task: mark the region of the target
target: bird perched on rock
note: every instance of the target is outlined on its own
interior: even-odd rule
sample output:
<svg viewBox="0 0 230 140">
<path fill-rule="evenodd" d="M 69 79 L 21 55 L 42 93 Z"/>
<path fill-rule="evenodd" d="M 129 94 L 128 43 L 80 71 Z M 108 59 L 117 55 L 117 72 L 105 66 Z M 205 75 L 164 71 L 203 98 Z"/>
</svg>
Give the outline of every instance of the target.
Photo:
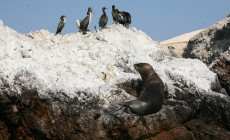
<svg viewBox="0 0 230 140">
<path fill-rule="evenodd" d="M 118 16 L 118 22 L 124 26 L 128 28 L 129 28 L 129 26 L 131 23 L 131 17 L 130 13 L 123 11 L 119 13 Z"/>
<path fill-rule="evenodd" d="M 115 9 L 115 5 L 112 6 L 112 10 L 111 14 L 112 12 L 113 21 L 117 24 L 119 20 L 118 21 L 118 16 L 120 12 L 119 11 L 118 9 Z"/>
<path fill-rule="evenodd" d="M 87 15 L 84 19 L 84 20 L 80 22 L 80 30 L 84 33 L 82 34 L 86 34 L 86 31 L 88 31 L 88 27 L 91 22 L 92 9 L 93 8 L 89 7 L 87 13 Z"/>
<path fill-rule="evenodd" d="M 108 15 L 107 17 L 105 10 L 108 8 L 104 7 L 102 8 L 103 14 L 100 18 L 99 21 L 99 27 L 104 28 L 105 28 L 106 25 L 108 21 Z"/>
<path fill-rule="evenodd" d="M 129 28 L 129 26 L 131 23 L 131 17 L 130 13 L 123 11 L 121 12 L 117 9 L 115 9 L 115 5 L 113 5 L 112 8 L 112 15 L 113 19 L 116 24 L 118 23 L 121 24 L 126 27 Z"/>
<path fill-rule="evenodd" d="M 63 15 L 63 16 L 60 17 L 61 20 L 58 25 L 57 30 L 55 35 L 59 34 L 60 33 L 61 35 L 61 32 L 65 24 L 66 20 L 65 18 L 67 17 Z"/>
</svg>

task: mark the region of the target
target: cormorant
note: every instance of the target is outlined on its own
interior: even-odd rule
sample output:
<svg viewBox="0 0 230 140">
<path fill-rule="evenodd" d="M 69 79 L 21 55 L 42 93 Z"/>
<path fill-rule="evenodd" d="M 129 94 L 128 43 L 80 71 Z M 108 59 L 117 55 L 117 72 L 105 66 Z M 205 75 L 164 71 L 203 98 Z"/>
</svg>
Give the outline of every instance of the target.
<svg viewBox="0 0 230 140">
<path fill-rule="evenodd" d="M 66 20 L 65 17 L 67 17 L 63 15 L 63 16 L 60 17 L 61 20 L 58 25 L 57 30 L 55 35 L 59 34 L 60 33 L 61 35 L 61 32 L 65 24 Z"/>
<path fill-rule="evenodd" d="M 115 9 L 115 5 L 113 5 L 112 8 L 112 14 L 113 20 L 116 24 L 119 20 L 118 19 L 119 12 L 120 13 L 118 9 Z"/>
<path fill-rule="evenodd" d="M 105 12 L 105 9 L 108 9 L 105 7 L 102 8 L 103 14 L 100 18 L 99 21 L 99 27 L 104 28 L 106 25 L 108 21 L 108 17 Z"/>
<path fill-rule="evenodd" d="M 130 13 L 123 11 L 118 14 L 118 19 L 119 23 L 128 28 L 129 28 L 129 26 L 131 23 L 131 17 Z"/>
<path fill-rule="evenodd" d="M 80 22 L 80 30 L 82 30 L 83 34 L 86 34 L 86 32 L 88 29 L 89 24 L 91 23 L 91 19 L 92 9 L 90 6 L 88 9 L 87 15 L 84 19 L 84 20 Z"/>
</svg>

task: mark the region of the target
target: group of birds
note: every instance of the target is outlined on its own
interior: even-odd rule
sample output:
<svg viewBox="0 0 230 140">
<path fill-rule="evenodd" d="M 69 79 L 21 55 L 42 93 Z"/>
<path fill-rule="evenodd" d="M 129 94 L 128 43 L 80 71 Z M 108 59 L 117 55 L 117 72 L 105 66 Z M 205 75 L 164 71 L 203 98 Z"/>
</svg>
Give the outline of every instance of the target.
<svg viewBox="0 0 230 140">
<path fill-rule="evenodd" d="M 113 20 L 117 25 L 117 23 L 121 24 L 126 27 L 129 28 L 129 26 L 131 23 L 131 17 L 130 13 L 124 11 L 120 12 L 117 8 L 116 10 L 114 4 L 112 7 L 112 14 Z M 93 8 L 89 7 L 87 12 L 87 16 L 82 20 L 77 20 L 77 26 L 79 30 L 79 32 L 82 32 L 83 34 L 87 34 L 86 33 L 88 30 L 89 32 L 88 27 L 91 22 L 91 19 L 92 9 Z M 104 7 L 102 9 L 103 13 L 99 20 L 99 27 L 101 27 L 101 29 L 105 28 L 108 22 L 108 17 L 105 11 L 108 8 Z M 65 25 L 66 20 L 64 15 L 60 17 L 61 20 L 58 25 L 57 30 L 55 35 L 60 34 L 62 30 Z"/>
</svg>

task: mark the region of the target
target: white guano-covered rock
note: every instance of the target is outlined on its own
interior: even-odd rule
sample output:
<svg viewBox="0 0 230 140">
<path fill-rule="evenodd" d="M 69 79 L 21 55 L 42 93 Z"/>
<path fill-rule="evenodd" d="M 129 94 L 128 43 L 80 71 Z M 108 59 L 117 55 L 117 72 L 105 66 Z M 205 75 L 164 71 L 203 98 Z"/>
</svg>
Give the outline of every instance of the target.
<svg viewBox="0 0 230 140">
<path fill-rule="evenodd" d="M 0 86 L 9 85 L 10 89 L 20 94 L 22 87 L 37 89 L 40 95 L 47 96 L 51 93 L 58 94 L 63 91 L 68 97 L 76 97 L 81 100 L 89 100 L 94 97 L 98 97 L 101 101 L 102 107 L 107 107 L 122 103 L 135 98 L 118 87 L 117 84 L 132 80 L 133 79 L 140 78 L 139 74 L 133 69 L 133 64 L 142 62 L 151 64 L 167 86 L 169 94 L 173 94 L 175 86 L 195 87 L 196 90 L 211 91 L 213 84 L 219 84 L 215 74 L 208 70 L 207 66 L 198 60 L 175 58 L 164 58 L 164 53 L 161 47 L 143 32 L 134 28 L 127 29 L 120 25 L 111 24 L 106 29 L 95 32 L 88 32 L 85 36 L 80 33 L 75 33 L 64 35 L 55 35 L 45 30 L 38 31 L 23 35 L 5 26 L 0 24 Z M 98 37 L 103 38 L 98 40 Z"/>
</svg>

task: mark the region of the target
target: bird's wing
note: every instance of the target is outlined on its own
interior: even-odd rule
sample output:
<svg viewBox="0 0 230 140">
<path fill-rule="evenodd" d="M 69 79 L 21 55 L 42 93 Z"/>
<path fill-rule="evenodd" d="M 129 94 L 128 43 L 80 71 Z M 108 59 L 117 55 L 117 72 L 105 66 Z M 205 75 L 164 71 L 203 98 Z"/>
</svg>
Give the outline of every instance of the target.
<svg viewBox="0 0 230 140">
<path fill-rule="evenodd" d="M 58 35 L 59 31 L 60 33 L 65 24 L 63 21 L 60 21 L 57 28 L 56 35 L 57 33 Z"/>
<path fill-rule="evenodd" d="M 62 30 L 63 26 L 64 28 L 65 23 L 62 21 L 60 21 L 58 25 L 57 30 Z"/>
<path fill-rule="evenodd" d="M 81 29 L 80 26 L 82 21 L 78 19 L 76 21 L 78 29 L 80 30 Z"/>
<path fill-rule="evenodd" d="M 105 15 L 103 14 L 100 18 L 99 22 L 99 26 L 102 27 L 106 25 L 108 21 L 108 19 L 107 15 Z"/>
<path fill-rule="evenodd" d="M 103 23 L 104 17 L 103 19 L 103 15 L 102 15 L 99 20 L 99 26 L 101 27 Z"/>
<path fill-rule="evenodd" d="M 89 16 L 87 15 L 82 22 L 81 26 L 82 24 L 83 26 L 82 27 L 83 30 L 85 30 L 89 27 L 87 26 L 85 26 L 89 24 Z M 85 25 L 83 25 L 83 24 L 84 24 Z"/>
</svg>

